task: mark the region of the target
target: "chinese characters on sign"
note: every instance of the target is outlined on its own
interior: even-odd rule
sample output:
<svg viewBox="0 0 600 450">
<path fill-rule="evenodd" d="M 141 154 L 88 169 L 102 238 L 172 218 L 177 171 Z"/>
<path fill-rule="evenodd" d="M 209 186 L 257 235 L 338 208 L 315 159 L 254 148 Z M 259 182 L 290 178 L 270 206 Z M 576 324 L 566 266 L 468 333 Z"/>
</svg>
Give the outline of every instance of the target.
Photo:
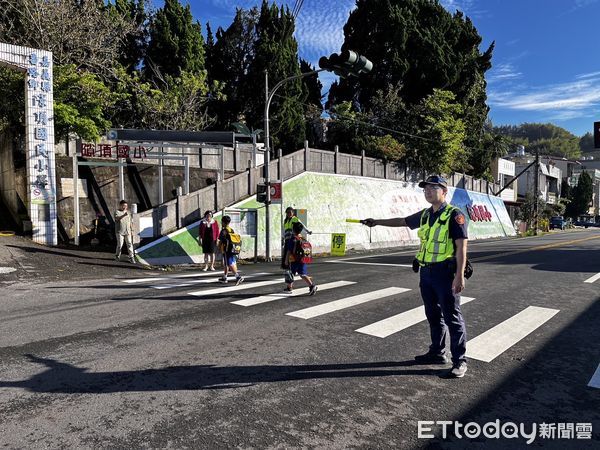
<svg viewBox="0 0 600 450">
<path fill-rule="evenodd" d="M 332 233 L 331 238 L 331 256 L 344 256 L 346 248 L 346 234 L 342 233 Z"/>
<path fill-rule="evenodd" d="M 480 221 L 492 221 L 492 215 L 487 209 L 486 205 L 474 205 L 472 206 L 467 206 L 467 211 L 469 216 L 471 220 L 475 222 Z"/>
<path fill-rule="evenodd" d="M 109 158 L 121 158 L 125 159 L 129 158 L 136 159 L 140 159 L 147 158 L 148 150 L 142 146 L 131 147 L 128 145 L 115 145 L 105 144 L 83 143 L 81 147 L 81 156 L 84 157 Z"/>
<path fill-rule="evenodd" d="M 30 166 L 34 173 L 30 180 L 31 186 L 31 204 L 47 204 L 54 201 L 54 183 L 49 170 L 53 163 L 51 156 L 53 149 L 53 133 L 49 126 L 49 122 L 52 118 L 52 101 L 50 96 L 52 89 L 51 64 L 49 56 L 39 56 L 33 51 L 28 57 L 27 77 L 26 84 L 29 95 L 29 118 L 28 131 L 30 138 L 29 144 Z"/>
</svg>

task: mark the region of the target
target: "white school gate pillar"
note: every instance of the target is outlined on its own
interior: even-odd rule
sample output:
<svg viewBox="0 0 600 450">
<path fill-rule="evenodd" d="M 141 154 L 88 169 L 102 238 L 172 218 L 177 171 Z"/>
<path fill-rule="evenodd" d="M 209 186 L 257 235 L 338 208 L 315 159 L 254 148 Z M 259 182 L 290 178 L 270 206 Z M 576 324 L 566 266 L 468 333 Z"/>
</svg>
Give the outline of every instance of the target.
<svg viewBox="0 0 600 450">
<path fill-rule="evenodd" d="M 27 202 L 29 214 L 32 224 L 33 240 L 38 243 L 53 246 L 57 245 L 56 179 L 54 147 L 53 86 L 53 64 L 51 52 L 26 47 L 0 43 L 0 64 L 25 73 L 26 160 L 27 164 L 28 195 Z"/>
</svg>

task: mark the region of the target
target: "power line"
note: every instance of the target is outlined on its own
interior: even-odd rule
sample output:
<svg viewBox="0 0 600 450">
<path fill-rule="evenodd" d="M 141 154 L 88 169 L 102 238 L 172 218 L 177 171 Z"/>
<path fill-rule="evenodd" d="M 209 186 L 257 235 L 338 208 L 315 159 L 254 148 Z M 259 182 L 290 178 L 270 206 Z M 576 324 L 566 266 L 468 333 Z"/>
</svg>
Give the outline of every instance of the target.
<svg viewBox="0 0 600 450">
<path fill-rule="evenodd" d="M 416 135 L 398 130 L 385 127 L 368 122 L 362 121 L 358 119 L 346 117 L 341 118 L 332 118 L 332 120 L 339 121 L 344 121 L 351 122 L 364 125 L 384 131 L 386 131 L 413 138 L 428 142 L 437 143 L 440 141 L 438 140 Z M 463 144 L 465 149 L 481 151 L 486 151 L 486 149 L 467 146 Z M 324 108 L 324 112 L 330 114 L 335 114 L 335 112 Z M 313 105 L 303 102 L 297 102 L 305 106 L 311 106 Z M 288 97 L 279 94 L 274 95 L 284 99 Z"/>
</svg>

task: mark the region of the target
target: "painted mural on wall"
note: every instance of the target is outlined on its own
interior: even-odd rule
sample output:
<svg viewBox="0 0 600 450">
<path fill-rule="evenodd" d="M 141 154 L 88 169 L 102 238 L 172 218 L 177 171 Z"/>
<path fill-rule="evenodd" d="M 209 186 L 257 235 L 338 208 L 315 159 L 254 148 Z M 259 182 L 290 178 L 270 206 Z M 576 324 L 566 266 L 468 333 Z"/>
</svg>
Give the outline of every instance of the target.
<svg viewBox="0 0 600 450">
<path fill-rule="evenodd" d="M 331 233 L 346 233 L 346 249 L 368 249 L 418 245 L 417 231 L 406 228 L 366 227 L 358 224 L 346 223 L 346 218 L 383 218 L 407 216 L 430 206 L 425 200 L 421 189 L 416 184 L 362 177 L 342 176 L 306 172 L 285 182 L 283 192 L 283 207 L 290 206 L 308 209 L 307 227 L 314 232 L 310 239 L 316 253 L 330 251 Z M 449 188 L 447 200 L 462 210 L 467 218 L 470 240 L 517 235 L 502 199 L 461 189 Z M 200 248 L 197 243 L 198 227 L 195 223 L 138 250 L 138 254 L 149 263 L 155 264 L 200 262 Z M 272 256 L 278 256 L 282 215 L 279 205 L 271 206 Z M 265 228 L 264 209 L 259 209 L 258 220 L 258 255 L 265 255 Z M 253 256 L 254 238 L 244 237 L 243 257 Z M 233 206 L 239 208 L 258 208 L 262 206 L 254 197 Z"/>
</svg>

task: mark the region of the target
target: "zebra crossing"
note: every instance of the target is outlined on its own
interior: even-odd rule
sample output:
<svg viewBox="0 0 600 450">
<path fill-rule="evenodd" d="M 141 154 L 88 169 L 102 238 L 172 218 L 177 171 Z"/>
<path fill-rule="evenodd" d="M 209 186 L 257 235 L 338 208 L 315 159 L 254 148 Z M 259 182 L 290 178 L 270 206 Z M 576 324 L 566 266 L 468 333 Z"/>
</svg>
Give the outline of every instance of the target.
<svg viewBox="0 0 600 450">
<path fill-rule="evenodd" d="M 600 364 L 599 364 L 594 374 L 590 380 L 588 384 L 588 387 L 597 388 L 595 389 L 600 389 Z"/>
<path fill-rule="evenodd" d="M 296 288 L 292 294 L 282 294 L 283 286 L 282 274 L 278 272 L 258 272 L 245 275 L 245 282 L 239 285 L 231 283 L 215 287 L 211 286 L 218 282 L 219 273 L 211 272 L 191 273 L 132 279 L 120 281 L 130 284 L 147 284 L 150 288 L 162 290 L 191 287 L 204 288 L 187 292 L 187 295 L 199 298 L 207 298 L 242 291 L 248 292 L 247 297 L 230 301 L 230 304 L 247 308 L 268 304 L 287 299 L 308 296 L 309 291 L 308 287 Z M 502 322 L 491 324 L 489 329 L 476 336 L 469 338 L 466 357 L 488 363 L 494 360 L 552 319 L 560 310 L 534 306 L 528 306 Z M 292 320 L 296 319 L 309 320 L 362 305 L 377 305 L 414 291 L 410 288 L 393 286 L 361 293 L 325 302 L 319 302 L 320 294 L 328 291 L 333 293 L 344 292 L 344 288 L 357 285 L 357 281 L 343 280 L 337 280 L 319 284 L 319 292 L 316 297 L 311 297 L 311 306 L 283 313 Z M 383 339 L 391 336 L 427 320 L 423 306 L 419 306 L 363 326 L 353 331 L 362 335 Z M 600 365 L 590 383 L 591 387 L 600 387 Z M 471 304 L 476 298 L 461 296 L 461 305 Z M 272 293 L 252 293 L 260 288 L 272 290 L 276 285 L 278 289 Z"/>
</svg>

